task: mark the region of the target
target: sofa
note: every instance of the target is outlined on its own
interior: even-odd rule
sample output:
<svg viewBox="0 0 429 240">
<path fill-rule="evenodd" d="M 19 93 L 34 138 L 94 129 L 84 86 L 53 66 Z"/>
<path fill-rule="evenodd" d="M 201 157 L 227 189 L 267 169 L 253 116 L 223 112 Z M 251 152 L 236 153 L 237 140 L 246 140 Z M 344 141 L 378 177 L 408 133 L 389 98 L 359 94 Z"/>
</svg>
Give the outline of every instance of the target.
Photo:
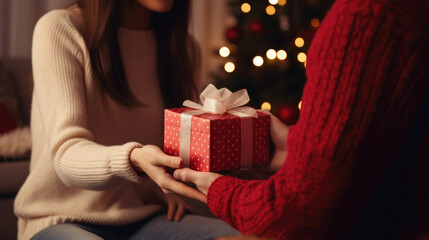
<svg viewBox="0 0 429 240">
<path fill-rule="evenodd" d="M 31 143 L 28 126 L 29 122 L 32 89 L 31 70 L 31 59 L 0 59 L 0 83 L 2 86 L 0 93 L 0 99 L 4 102 L 8 102 L 13 114 L 16 118 L 17 126 L 19 130 L 25 129 L 24 135 L 22 132 L 18 139 L 15 135 L 15 145 L 20 145 L 21 151 L 13 150 L 17 154 L 4 156 L 0 154 L 0 210 L 1 214 L 0 223 L 0 239 L 5 240 L 16 239 L 17 231 L 17 220 L 13 212 L 13 202 L 16 194 L 28 175 L 29 169 L 29 159 Z M 8 147 L 4 142 L 0 141 L 0 148 Z M 5 83 L 11 83 L 8 89 L 5 88 Z M 5 123 L 4 115 L 0 123 Z M 0 138 L 5 138 L 4 135 L 0 135 Z M 15 101 L 9 101 L 13 97 Z M 9 151 L 12 151 L 9 146 Z M 25 144 L 22 142 L 28 142 Z"/>
<path fill-rule="evenodd" d="M 17 192 L 24 181 L 28 173 L 29 163 L 27 160 L 22 160 L 20 161 L 4 162 L 0 162 L 0 210 L 1 214 L 0 223 L 0 239 L 5 240 L 9 240 L 16 239 L 17 229 L 17 221 L 16 217 L 13 212 L 13 204 L 14 198 Z"/>
</svg>

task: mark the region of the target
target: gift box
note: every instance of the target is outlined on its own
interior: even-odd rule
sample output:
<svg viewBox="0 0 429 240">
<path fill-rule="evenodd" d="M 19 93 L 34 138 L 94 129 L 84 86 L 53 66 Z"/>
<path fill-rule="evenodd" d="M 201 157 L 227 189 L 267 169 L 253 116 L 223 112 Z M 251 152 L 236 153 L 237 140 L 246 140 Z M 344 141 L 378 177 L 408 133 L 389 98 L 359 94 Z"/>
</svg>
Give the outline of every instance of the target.
<svg viewBox="0 0 429 240">
<path fill-rule="evenodd" d="M 184 166 L 199 171 L 210 172 L 216 172 L 228 170 L 248 168 L 252 166 L 265 165 L 269 164 L 269 136 L 270 116 L 264 113 L 255 111 L 254 109 L 247 107 L 237 107 L 237 101 L 240 101 L 240 106 L 247 95 L 247 92 L 232 93 L 228 90 L 223 89 L 217 90 L 213 85 L 209 85 L 204 92 L 200 95 L 203 105 L 185 101 L 184 105 L 189 107 L 169 109 L 165 109 L 164 128 L 164 152 L 170 155 L 181 156 L 184 161 Z M 216 108 L 224 108 L 223 112 L 215 111 Z M 206 105 L 211 103 L 212 107 Z"/>
</svg>

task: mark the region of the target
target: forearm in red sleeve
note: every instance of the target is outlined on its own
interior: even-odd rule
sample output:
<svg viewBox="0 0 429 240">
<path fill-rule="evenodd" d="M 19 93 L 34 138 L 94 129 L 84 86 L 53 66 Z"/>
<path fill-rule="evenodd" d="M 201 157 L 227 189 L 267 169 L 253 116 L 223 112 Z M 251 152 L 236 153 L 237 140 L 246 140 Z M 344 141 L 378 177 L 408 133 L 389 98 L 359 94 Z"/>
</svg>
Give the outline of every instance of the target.
<svg viewBox="0 0 429 240">
<path fill-rule="evenodd" d="M 405 134 L 409 128 L 421 100 L 428 91 L 428 85 L 424 80 L 427 75 L 427 69 L 421 65 L 427 61 L 427 48 L 415 27 L 401 22 L 402 16 L 397 15 L 395 10 L 374 1 L 338 1 L 332 8 L 315 37 L 308 55 L 307 72 L 308 81 L 303 94 L 301 115 L 297 124 L 290 129 L 288 137 L 288 155 L 282 168 L 267 181 L 246 181 L 231 177 L 222 177 L 216 180 L 209 189 L 208 198 L 208 205 L 215 214 L 242 232 L 277 238 L 302 239 L 308 237 L 321 236 L 325 234 L 339 206 L 351 210 L 341 214 L 352 219 L 358 215 L 368 196 L 375 187 L 397 152 Z M 357 194 L 356 201 L 345 201 L 353 194 Z"/>
</svg>

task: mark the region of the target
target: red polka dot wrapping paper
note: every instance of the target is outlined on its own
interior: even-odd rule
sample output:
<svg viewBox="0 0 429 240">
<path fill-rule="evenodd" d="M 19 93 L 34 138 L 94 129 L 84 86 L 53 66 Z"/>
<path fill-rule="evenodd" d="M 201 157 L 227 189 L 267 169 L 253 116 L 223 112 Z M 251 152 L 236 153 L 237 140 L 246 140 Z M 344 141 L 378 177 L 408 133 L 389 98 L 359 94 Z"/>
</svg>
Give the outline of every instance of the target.
<svg viewBox="0 0 429 240">
<path fill-rule="evenodd" d="M 209 172 L 215 172 L 238 169 L 251 166 L 241 166 L 241 139 L 241 117 L 227 113 L 221 115 L 219 114 L 204 113 L 192 116 L 191 123 L 190 155 L 189 164 L 190 168 L 198 171 Z M 270 161 L 269 150 L 269 136 L 270 116 L 264 113 L 258 112 L 258 118 L 252 118 L 252 132 L 252 165 L 255 166 L 267 165 Z M 170 155 L 179 156 L 180 146 L 180 137 L 181 115 L 182 112 L 195 109 L 189 108 L 165 109 L 164 126 L 164 152 Z M 245 151 L 250 151 L 250 149 L 245 149 Z"/>
</svg>

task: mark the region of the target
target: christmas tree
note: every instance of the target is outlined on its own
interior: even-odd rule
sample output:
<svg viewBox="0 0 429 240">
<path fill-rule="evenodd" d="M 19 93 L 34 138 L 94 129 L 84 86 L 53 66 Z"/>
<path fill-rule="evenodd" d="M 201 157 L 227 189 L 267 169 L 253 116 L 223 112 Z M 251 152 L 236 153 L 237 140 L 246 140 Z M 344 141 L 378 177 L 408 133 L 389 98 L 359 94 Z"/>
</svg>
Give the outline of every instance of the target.
<svg viewBox="0 0 429 240">
<path fill-rule="evenodd" d="M 262 108 L 269 109 L 287 124 L 291 125 L 298 121 L 300 102 L 304 85 L 306 81 L 305 73 L 306 61 L 306 55 L 310 42 L 322 19 L 334 0 L 247 0 L 230 0 L 229 7 L 232 15 L 235 19 L 236 24 L 226 29 L 225 36 L 229 44 L 216 50 L 216 54 L 225 59 L 224 63 L 214 75 L 215 86 L 225 87 L 233 91 L 246 88 L 251 99 L 249 105 L 255 108 Z"/>
</svg>

